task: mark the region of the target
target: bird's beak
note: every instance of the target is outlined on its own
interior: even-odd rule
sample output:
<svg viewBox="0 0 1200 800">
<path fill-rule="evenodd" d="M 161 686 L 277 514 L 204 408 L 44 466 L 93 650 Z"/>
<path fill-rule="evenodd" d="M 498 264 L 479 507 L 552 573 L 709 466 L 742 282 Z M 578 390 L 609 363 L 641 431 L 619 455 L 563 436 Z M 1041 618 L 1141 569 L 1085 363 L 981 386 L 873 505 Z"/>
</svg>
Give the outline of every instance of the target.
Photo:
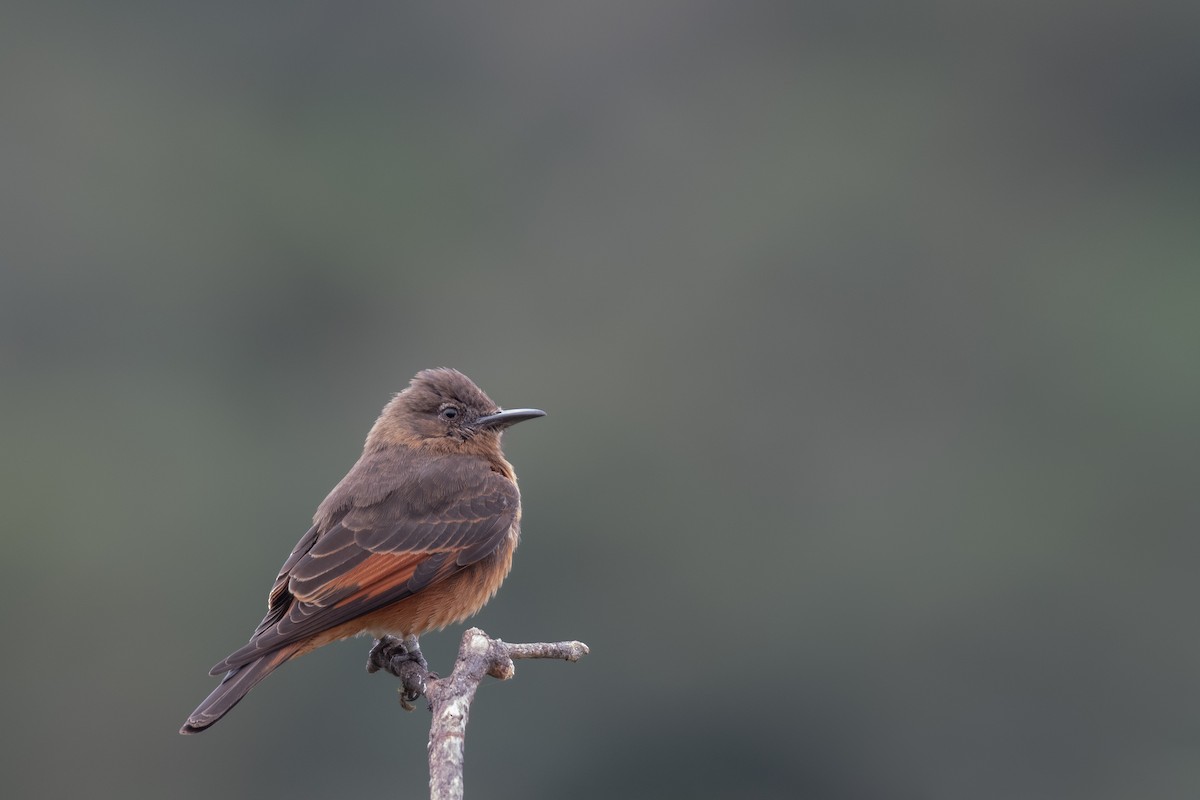
<svg viewBox="0 0 1200 800">
<path fill-rule="evenodd" d="M 512 409 L 481 417 L 474 421 L 473 427 L 480 429 L 487 429 L 499 431 L 520 422 L 545 416 L 546 412 L 536 409 Z"/>
</svg>

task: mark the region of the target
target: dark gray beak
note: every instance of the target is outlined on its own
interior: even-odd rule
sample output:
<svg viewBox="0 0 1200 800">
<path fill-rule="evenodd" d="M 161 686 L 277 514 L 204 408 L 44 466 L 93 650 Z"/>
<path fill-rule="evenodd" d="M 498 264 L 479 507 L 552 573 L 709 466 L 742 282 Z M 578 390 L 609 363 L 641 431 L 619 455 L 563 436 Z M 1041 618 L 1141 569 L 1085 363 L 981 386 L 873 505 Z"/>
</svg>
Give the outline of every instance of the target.
<svg viewBox="0 0 1200 800">
<path fill-rule="evenodd" d="M 520 422 L 545 416 L 546 412 L 536 409 L 512 409 L 481 417 L 474 421 L 473 426 L 480 429 L 489 429 L 499 431 Z"/>
</svg>

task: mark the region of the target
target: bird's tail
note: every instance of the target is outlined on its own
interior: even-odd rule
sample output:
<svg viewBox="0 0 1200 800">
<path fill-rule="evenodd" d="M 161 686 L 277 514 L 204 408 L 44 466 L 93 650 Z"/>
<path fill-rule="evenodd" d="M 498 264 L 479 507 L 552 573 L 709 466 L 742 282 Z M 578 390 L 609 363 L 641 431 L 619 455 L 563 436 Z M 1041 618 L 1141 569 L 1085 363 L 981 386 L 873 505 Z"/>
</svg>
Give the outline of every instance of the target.
<svg viewBox="0 0 1200 800">
<path fill-rule="evenodd" d="M 180 734 L 193 734 L 203 731 L 223 717 L 255 686 L 278 667 L 295 655 L 298 647 L 292 646 L 273 651 L 254 661 L 231 670 L 225 675 L 221 682 L 203 702 L 194 710 L 180 730 Z"/>
</svg>

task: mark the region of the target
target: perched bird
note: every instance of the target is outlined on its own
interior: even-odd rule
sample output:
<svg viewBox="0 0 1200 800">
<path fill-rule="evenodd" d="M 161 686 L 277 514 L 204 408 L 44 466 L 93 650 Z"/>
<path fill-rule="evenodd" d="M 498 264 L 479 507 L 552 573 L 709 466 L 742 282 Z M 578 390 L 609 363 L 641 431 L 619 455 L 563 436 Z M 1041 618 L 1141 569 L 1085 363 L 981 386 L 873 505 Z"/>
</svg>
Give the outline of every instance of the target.
<svg viewBox="0 0 1200 800">
<path fill-rule="evenodd" d="M 397 665 L 408 659 L 427 669 L 416 637 L 472 616 L 494 595 L 509 571 L 519 535 L 521 507 L 514 469 L 501 452 L 500 437 L 504 428 L 545 414 L 537 409 L 501 410 L 478 386 L 457 370 L 441 368 L 422 371 L 385 406 L 367 436 L 362 456 L 316 510 L 313 524 L 284 563 L 270 592 L 267 613 L 247 643 L 214 666 L 209 674 L 224 675 L 220 684 L 188 718 L 180 733 L 200 733 L 225 715 L 250 690 L 283 663 L 333 641 L 365 633 L 377 637 L 367 669 L 383 668 L 398 675 Z"/>
</svg>

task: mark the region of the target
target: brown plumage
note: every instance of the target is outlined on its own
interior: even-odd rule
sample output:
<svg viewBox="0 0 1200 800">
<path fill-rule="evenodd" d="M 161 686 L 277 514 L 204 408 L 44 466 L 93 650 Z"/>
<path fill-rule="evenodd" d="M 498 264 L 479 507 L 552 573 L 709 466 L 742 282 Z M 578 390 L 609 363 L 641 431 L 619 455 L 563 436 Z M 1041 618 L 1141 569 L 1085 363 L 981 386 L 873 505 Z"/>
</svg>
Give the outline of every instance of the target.
<svg viewBox="0 0 1200 800">
<path fill-rule="evenodd" d="M 368 435 L 362 456 L 318 508 L 312 525 L 284 563 L 269 595 L 268 611 L 247 644 L 215 665 L 210 674 L 225 675 L 221 683 L 187 720 L 180 733 L 196 733 L 214 724 L 257 684 L 281 664 L 325 644 L 359 634 L 415 636 L 462 620 L 478 611 L 497 590 L 510 569 L 519 534 L 520 498 L 513 469 L 500 451 L 500 434 L 510 424 L 544 415 L 536 409 L 501 410 L 464 374 L 444 368 L 423 371 L 386 405 Z"/>
</svg>

